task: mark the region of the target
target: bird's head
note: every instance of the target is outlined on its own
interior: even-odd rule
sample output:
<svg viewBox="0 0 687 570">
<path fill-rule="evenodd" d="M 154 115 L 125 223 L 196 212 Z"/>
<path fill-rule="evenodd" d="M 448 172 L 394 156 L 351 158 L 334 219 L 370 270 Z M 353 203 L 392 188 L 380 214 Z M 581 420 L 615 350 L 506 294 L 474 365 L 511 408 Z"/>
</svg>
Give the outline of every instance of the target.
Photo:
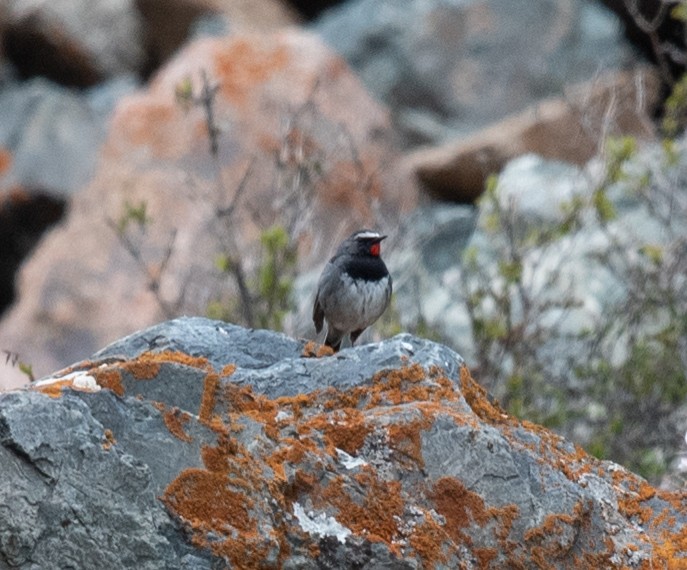
<svg viewBox="0 0 687 570">
<path fill-rule="evenodd" d="M 342 243 L 337 253 L 338 255 L 345 254 L 364 256 L 379 257 L 381 252 L 381 243 L 387 236 L 372 230 L 363 229 L 355 232 Z"/>
</svg>

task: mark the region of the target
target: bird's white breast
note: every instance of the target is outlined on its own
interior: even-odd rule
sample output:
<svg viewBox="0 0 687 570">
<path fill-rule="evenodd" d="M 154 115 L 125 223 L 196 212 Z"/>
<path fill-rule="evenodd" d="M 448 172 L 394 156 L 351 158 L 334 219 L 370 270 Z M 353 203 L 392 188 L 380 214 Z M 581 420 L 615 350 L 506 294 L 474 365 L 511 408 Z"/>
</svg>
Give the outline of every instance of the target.
<svg viewBox="0 0 687 570">
<path fill-rule="evenodd" d="M 337 297 L 327 311 L 329 321 L 341 330 L 349 331 L 363 329 L 369 326 L 379 318 L 388 305 L 390 276 L 387 276 L 377 281 L 354 280 L 346 274 L 341 275 L 341 285 Z"/>
</svg>

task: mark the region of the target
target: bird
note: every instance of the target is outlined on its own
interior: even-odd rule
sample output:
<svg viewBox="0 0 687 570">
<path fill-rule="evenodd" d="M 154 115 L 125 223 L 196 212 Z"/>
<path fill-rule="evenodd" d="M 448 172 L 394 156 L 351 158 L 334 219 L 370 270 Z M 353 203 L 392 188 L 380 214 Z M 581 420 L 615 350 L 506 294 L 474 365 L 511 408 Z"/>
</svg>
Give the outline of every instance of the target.
<svg viewBox="0 0 687 570">
<path fill-rule="evenodd" d="M 381 243 L 387 236 L 372 230 L 363 229 L 355 232 L 342 242 L 334 255 L 325 266 L 320 276 L 313 308 L 313 320 L 317 333 L 321 333 L 325 320 L 327 325 L 326 345 L 338 352 L 345 335 L 349 334 L 352 346 L 365 329 L 374 323 L 384 312 L 389 304 L 392 292 L 392 279 L 384 262 L 380 257 Z"/>
</svg>

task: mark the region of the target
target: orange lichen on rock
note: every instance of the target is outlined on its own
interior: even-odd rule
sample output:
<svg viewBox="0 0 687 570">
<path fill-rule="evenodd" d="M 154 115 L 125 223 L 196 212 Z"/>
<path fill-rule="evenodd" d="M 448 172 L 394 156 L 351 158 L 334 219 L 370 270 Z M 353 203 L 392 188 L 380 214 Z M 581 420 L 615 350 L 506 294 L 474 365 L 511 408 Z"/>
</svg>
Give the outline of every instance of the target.
<svg viewBox="0 0 687 570">
<path fill-rule="evenodd" d="M 236 365 L 234 364 L 226 364 L 222 369 L 220 373 L 221 378 L 226 378 L 232 376 L 236 370 Z"/>
<path fill-rule="evenodd" d="M 52 398 L 59 398 L 62 394 L 63 389 L 71 386 L 71 380 L 62 380 L 60 381 L 56 381 L 36 387 L 35 386 L 35 390 L 44 394 Z"/>
<path fill-rule="evenodd" d="M 443 525 L 441 525 L 432 518 L 429 513 L 425 513 L 425 521 L 421 524 L 414 527 L 411 534 L 408 539 L 409 545 L 421 558 L 426 568 L 433 568 L 438 563 L 447 563 L 447 548 L 450 543 L 450 539 Z"/>
<path fill-rule="evenodd" d="M 389 437 L 389 446 L 396 452 L 397 456 L 396 461 L 403 465 L 408 459 L 414 464 L 409 467 L 423 469 L 425 465 L 422 455 L 422 449 L 421 438 L 422 432 L 430 427 L 433 419 L 429 416 L 424 414 L 421 418 L 411 422 L 391 424 L 387 429 Z"/>
<path fill-rule="evenodd" d="M 484 499 L 478 494 L 468 490 L 460 480 L 449 477 L 444 477 L 436 481 L 429 495 L 435 506 L 437 512 L 445 518 L 447 531 L 458 544 L 472 545 L 472 539 L 463 531 L 473 525 L 484 526 L 489 519 L 489 511 L 485 504 Z"/>
<path fill-rule="evenodd" d="M 405 502 L 401 494 L 401 485 L 399 481 L 385 481 L 380 479 L 374 469 L 367 466 L 353 477 L 358 485 L 354 497 L 342 477 L 336 477 L 325 486 L 311 493 L 314 505 L 321 508 L 332 506 L 337 509 L 336 519 L 356 534 L 372 541 L 382 541 L 393 549 L 393 542 L 400 537 L 398 526 L 404 508 Z"/>
<path fill-rule="evenodd" d="M 166 426 L 172 435 L 182 441 L 188 442 L 192 442 L 192 437 L 186 433 L 184 426 L 188 423 L 191 417 L 188 413 L 177 408 L 173 408 L 163 413 L 163 419 Z"/>
<path fill-rule="evenodd" d="M 160 352 L 145 352 L 133 359 L 121 363 L 121 368 L 130 373 L 136 380 L 150 380 L 155 378 L 159 373 L 161 364 L 166 363 L 174 363 L 209 371 L 210 367 L 209 363 L 206 358 L 198 357 L 193 357 L 178 351 L 164 351 Z"/>
<path fill-rule="evenodd" d="M 12 155 L 9 150 L 3 147 L 0 147 L 0 175 L 4 174 L 10 167 L 12 163 Z"/>
<path fill-rule="evenodd" d="M 156 156 L 170 158 L 178 155 L 181 147 L 180 136 L 174 136 L 172 129 L 182 115 L 182 109 L 175 104 L 173 100 L 156 101 L 141 98 L 133 98 L 120 108 L 115 118 L 118 130 L 122 131 L 124 139 L 134 146 L 146 146 L 152 149 Z"/>
<path fill-rule="evenodd" d="M 465 365 L 460 368 L 460 382 L 463 396 L 474 412 L 481 419 L 490 424 L 502 424 L 511 418 L 496 402 L 491 400 L 487 391 L 472 378 L 468 369 Z"/>
<path fill-rule="evenodd" d="M 165 491 L 163 500 L 167 506 L 190 523 L 194 528 L 209 532 L 214 531 L 222 534 L 226 533 L 227 526 L 231 526 L 242 532 L 255 532 L 255 524 L 250 515 L 251 500 L 242 493 L 232 490 L 229 479 L 224 472 L 190 468 L 183 471 L 169 486 Z"/>
<path fill-rule="evenodd" d="M 103 388 L 109 389 L 119 396 L 123 396 L 125 392 L 122 380 L 121 372 L 116 366 L 108 366 L 104 368 L 95 368 L 88 373 L 95 377 L 97 383 Z"/>
<path fill-rule="evenodd" d="M 301 356 L 305 358 L 320 358 L 326 356 L 331 356 L 335 354 L 332 348 L 323 344 L 321 345 L 311 340 L 306 343 L 303 349 Z"/>
<path fill-rule="evenodd" d="M 577 502 L 572 513 L 560 513 L 548 515 L 542 524 L 535 528 L 529 529 L 525 534 L 525 542 L 533 560 L 539 568 L 556 568 L 556 562 L 564 559 L 568 556 L 576 541 L 578 534 L 589 528 L 591 524 L 592 509 L 590 505 Z"/>
<path fill-rule="evenodd" d="M 635 477 L 627 477 L 627 473 L 621 470 L 613 471 L 613 479 L 617 489 L 620 491 L 618 501 L 618 509 L 625 516 L 629 518 L 637 518 L 642 524 L 646 524 L 655 516 L 654 508 L 645 503 L 656 495 L 656 489 L 643 480 Z"/>
<path fill-rule="evenodd" d="M 111 449 L 112 446 L 116 444 L 116 440 L 113 433 L 111 429 L 104 429 L 104 437 L 105 441 L 102 444 L 102 448 L 107 451 L 107 450 Z"/>
<path fill-rule="evenodd" d="M 322 414 L 305 423 L 309 427 L 324 433 L 326 445 L 334 456 L 334 449 L 340 449 L 353 456 L 362 446 L 367 436 L 372 430 L 372 426 L 368 425 L 363 414 L 354 408 L 347 408 L 333 414 Z"/>
<path fill-rule="evenodd" d="M 208 373 L 204 381 L 204 386 L 199 413 L 199 418 L 201 422 L 207 425 L 210 425 L 214 412 L 220 385 L 220 377 L 215 373 Z"/>
<path fill-rule="evenodd" d="M 253 97 L 253 91 L 255 87 L 268 80 L 272 74 L 287 67 L 290 55 L 285 46 L 261 46 L 259 41 L 253 42 L 243 38 L 232 41 L 229 45 L 228 49 L 218 50 L 214 59 L 214 70 L 219 81 L 221 94 L 234 104 L 240 105 L 245 103 Z"/>
</svg>

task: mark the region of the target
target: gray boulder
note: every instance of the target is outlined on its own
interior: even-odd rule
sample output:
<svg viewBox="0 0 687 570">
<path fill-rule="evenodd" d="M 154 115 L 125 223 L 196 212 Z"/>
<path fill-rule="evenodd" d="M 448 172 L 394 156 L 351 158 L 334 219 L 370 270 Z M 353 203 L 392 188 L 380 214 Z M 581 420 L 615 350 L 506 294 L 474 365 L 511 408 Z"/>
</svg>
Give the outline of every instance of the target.
<svg viewBox="0 0 687 570">
<path fill-rule="evenodd" d="M 359 74 L 368 88 L 395 111 L 397 121 L 412 143 L 453 138 L 528 107 L 534 101 L 563 91 L 565 86 L 589 79 L 603 69 L 623 67 L 631 58 L 631 50 L 623 40 L 617 18 L 596 2 L 567 0 L 416 0 L 401 2 L 390 0 L 352 0 L 325 12 L 314 24 L 314 30 L 342 55 Z"/>
<path fill-rule="evenodd" d="M 0 91 L 0 146 L 10 153 L 12 157 L 10 168 L 0 176 L 0 189 L 16 186 L 41 190 L 64 199 L 89 181 L 94 171 L 96 158 L 105 133 L 104 119 L 90 107 L 86 98 L 41 79 L 36 79 L 23 83 L 12 83 Z"/>
<path fill-rule="evenodd" d="M 597 460 L 542 427 L 521 423 L 504 413 L 472 379 L 461 357 L 447 347 L 404 334 L 377 344 L 341 350 L 336 356 L 313 343 L 199 318 L 179 318 L 126 337 L 86 360 L 24 389 L 0 395 L 0 505 L 0 567 L 45 568 L 374 568 L 633 567 L 666 565 L 687 523 L 684 495 L 659 492 L 618 465 Z"/>
</svg>

